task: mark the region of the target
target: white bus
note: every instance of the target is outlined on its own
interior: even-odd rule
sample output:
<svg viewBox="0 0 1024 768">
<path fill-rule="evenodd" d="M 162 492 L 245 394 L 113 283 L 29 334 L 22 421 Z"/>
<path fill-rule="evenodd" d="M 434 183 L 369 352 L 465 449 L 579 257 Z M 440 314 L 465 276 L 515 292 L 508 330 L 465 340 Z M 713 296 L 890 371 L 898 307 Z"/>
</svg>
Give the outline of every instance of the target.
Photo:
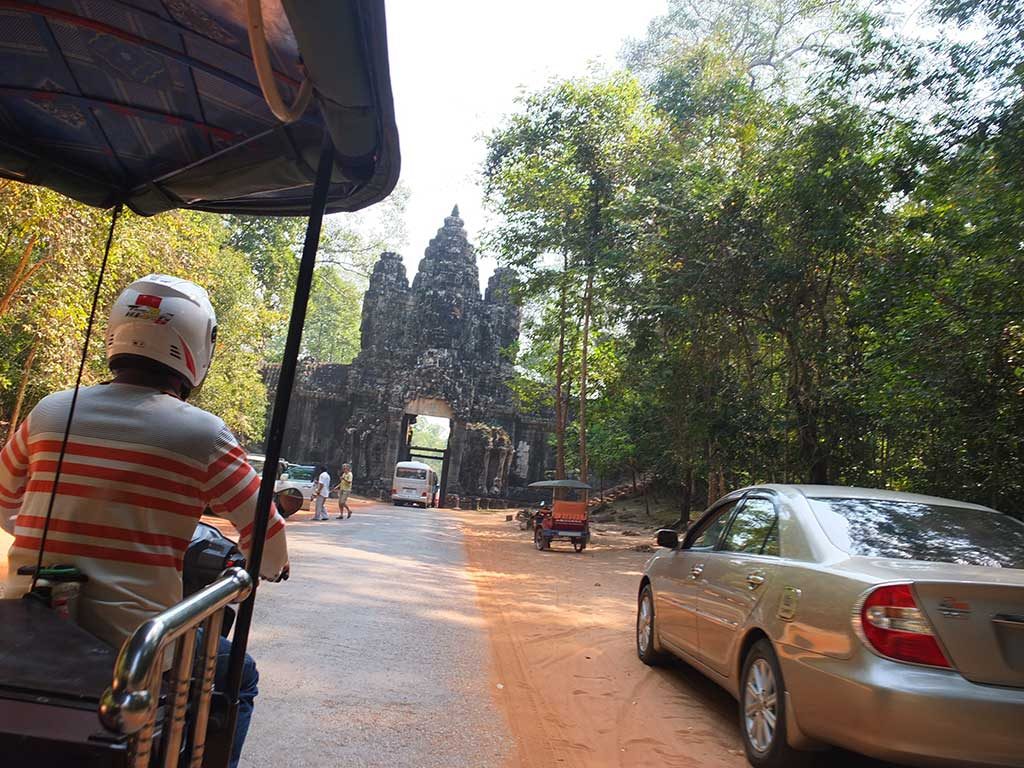
<svg viewBox="0 0 1024 768">
<path fill-rule="evenodd" d="M 416 504 L 426 508 L 435 504 L 435 489 L 437 485 L 437 475 L 431 467 L 423 462 L 413 461 L 405 461 L 396 463 L 391 492 L 392 501 L 397 506 L 403 506 L 407 504 Z"/>
</svg>

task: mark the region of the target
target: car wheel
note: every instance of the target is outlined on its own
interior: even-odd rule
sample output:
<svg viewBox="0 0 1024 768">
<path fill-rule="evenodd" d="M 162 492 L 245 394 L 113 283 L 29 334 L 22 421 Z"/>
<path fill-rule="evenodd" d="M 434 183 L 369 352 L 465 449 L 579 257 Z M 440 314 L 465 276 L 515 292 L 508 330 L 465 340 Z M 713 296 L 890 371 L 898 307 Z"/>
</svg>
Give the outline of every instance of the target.
<svg viewBox="0 0 1024 768">
<path fill-rule="evenodd" d="M 653 667 L 666 662 L 667 655 L 655 649 L 655 619 L 653 593 L 649 584 L 644 587 L 638 602 L 636 628 L 636 646 L 638 656 L 643 663 Z"/>
<path fill-rule="evenodd" d="M 744 661 L 740 682 L 740 698 L 739 703 L 740 729 L 748 762 L 756 768 L 783 768 L 800 764 L 804 754 L 789 746 L 786 734 L 785 687 L 777 657 L 768 639 L 761 639 L 752 646 Z"/>
</svg>

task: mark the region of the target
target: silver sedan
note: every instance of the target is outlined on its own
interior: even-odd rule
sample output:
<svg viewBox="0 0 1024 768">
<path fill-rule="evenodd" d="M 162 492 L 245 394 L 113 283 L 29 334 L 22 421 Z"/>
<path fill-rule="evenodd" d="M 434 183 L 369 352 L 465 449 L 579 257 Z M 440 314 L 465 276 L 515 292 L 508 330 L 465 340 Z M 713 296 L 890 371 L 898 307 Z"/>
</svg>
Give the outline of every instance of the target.
<svg viewBox="0 0 1024 768">
<path fill-rule="evenodd" d="M 941 498 L 875 490 L 826 486 L 766 485 L 735 491 L 717 502 L 683 533 L 665 529 L 657 534 L 661 550 L 647 564 L 638 593 L 637 652 L 643 662 L 654 665 L 669 653 L 682 659 L 731 692 L 739 701 L 740 728 L 749 762 L 759 768 L 793 765 L 800 751 L 835 745 L 887 760 L 915 765 L 1024 766 L 1024 524 L 989 508 Z"/>
</svg>

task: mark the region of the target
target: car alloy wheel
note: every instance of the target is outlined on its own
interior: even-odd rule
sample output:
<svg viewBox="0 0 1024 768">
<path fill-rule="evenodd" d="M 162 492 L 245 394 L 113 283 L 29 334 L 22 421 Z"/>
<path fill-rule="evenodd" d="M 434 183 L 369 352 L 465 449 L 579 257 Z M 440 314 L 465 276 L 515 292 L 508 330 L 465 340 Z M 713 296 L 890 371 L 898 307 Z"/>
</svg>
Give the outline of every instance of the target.
<svg viewBox="0 0 1024 768">
<path fill-rule="evenodd" d="M 758 753 L 767 753 L 773 745 L 777 730 L 779 697 L 774 673 L 766 659 L 758 657 L 750 666 L 743 695 L 744 717 L 744 725 L 749 743 Z"/>
<path fill-rule="evenodd" d="M 655 641 L 656 621 L 652 586 L 647 583 L 641 592 L 637 606 L 636 631 L 636 648 L 639 659 L 648 666 L 659 666 L 667 661 L 667 654 L 656 649 Z"/>
<path fill-rule="evenodd" d="M 651 595 L 649 591 L 645 591 L 638 608 L 637 627 L 637 644 L 639 652 L 642 657 L 647 654 L 652 643 L 653 617 L 653 610 L 652 606 Z"/>
</svg>

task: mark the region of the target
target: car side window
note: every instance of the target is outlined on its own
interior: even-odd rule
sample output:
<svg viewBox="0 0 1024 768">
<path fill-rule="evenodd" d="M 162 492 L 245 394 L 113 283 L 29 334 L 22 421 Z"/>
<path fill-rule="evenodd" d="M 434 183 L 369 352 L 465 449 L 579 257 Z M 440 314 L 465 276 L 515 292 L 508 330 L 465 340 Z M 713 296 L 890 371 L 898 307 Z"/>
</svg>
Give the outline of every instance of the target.
<svg viewBox="0 0 1024 768">
<path fill-rule="evenodd" d="M 718 509 L 714 515 L 705 523 L 692 540 L 688 548 L 709 550 L 715 547 L 722 532 L 728 522 L 730 514 L 737 502 L 729 502 Z"/>
<path fill-rule="evenodd" d="M 737 552 L 751 554 L 778 554 L 778 541 L 775 532 L 777 524 L 777 516 L 773 503 L 768 499 L 755 497 L 746 499 L 744 504 L 735 515 L 721 546 L 722 551 Z M 769 551 L 769 545 L 774 548 L 774 552 Z"/>
</svg>

